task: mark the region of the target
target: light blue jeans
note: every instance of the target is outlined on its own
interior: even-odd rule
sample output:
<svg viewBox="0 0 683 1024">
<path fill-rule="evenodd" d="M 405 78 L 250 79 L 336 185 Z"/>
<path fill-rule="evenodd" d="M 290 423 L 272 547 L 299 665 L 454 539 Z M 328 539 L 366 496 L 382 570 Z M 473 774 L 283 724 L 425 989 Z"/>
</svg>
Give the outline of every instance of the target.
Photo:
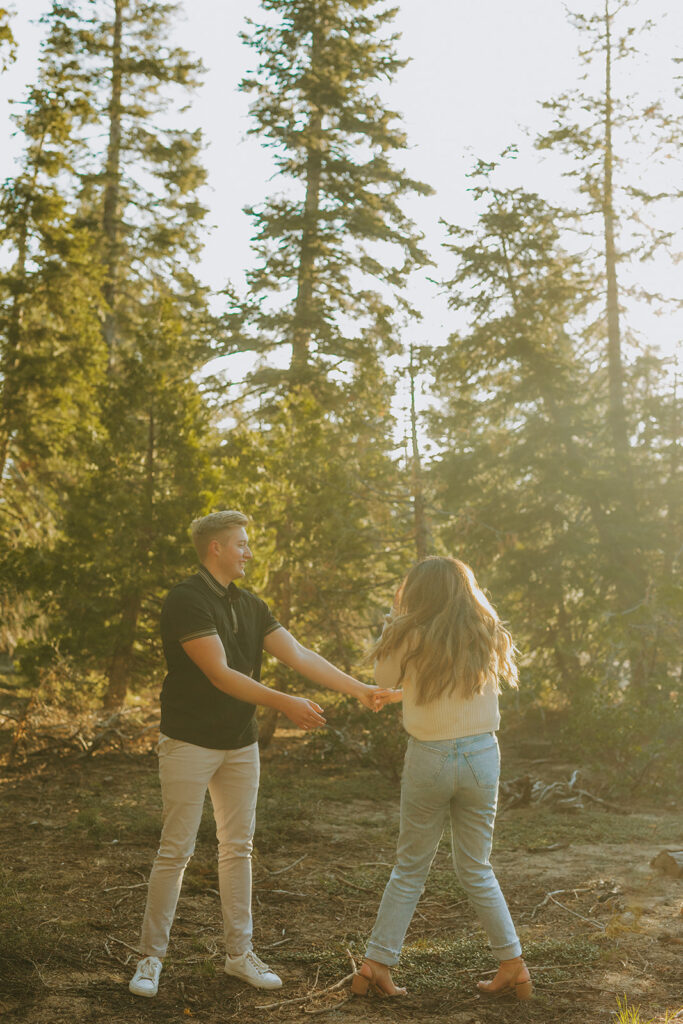
<svg viewBox="0 0 683 1024">
<path fill-rule="evenodd" d="M 446 819 L 450 814 L 453 863 L 460 882 L 470 900 L 487 935 L 494 955 L 501 961 L 521 955 L 521 947 L 506 903 L 489 861 L 497 801 L 500 759 L 495 733 L 484 733 L 455 740 L 419 741 L 410 736 L 405 759 L 401 788 L 400 823 L 396 862 L 384 892 L 366 953 L 367 957 L 388 966 L 394 966 L 398 961 L 403 942 L 439 844 Z"/>
</svg>

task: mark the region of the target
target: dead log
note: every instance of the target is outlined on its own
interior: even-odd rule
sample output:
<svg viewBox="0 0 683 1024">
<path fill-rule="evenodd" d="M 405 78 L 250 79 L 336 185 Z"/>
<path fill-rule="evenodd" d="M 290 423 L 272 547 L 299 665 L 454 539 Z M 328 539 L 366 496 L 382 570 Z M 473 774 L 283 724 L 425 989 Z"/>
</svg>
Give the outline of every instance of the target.
<svg viewBox="0 0 683 1024">
<path fill-rule="evenodd" d="M 670 876 L 675 878 L 683 876 L 683 851 L 663 850 L 650 861 L 650 865 Z"/>
</svg>

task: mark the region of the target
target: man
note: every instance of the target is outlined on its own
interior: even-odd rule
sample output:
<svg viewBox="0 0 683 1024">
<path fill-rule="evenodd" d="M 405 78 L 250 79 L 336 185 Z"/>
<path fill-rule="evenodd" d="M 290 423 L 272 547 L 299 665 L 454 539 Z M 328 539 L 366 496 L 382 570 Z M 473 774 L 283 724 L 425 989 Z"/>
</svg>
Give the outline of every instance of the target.
<svg viewBox="0 0 683 1024">
<path fill-rule="evenodd" d="M 246 532 L 247 516 L 237 511 L 219 511 L 194 521 L 190 530 L 201 566 L 196 574 L 172 588 L 162 608 L 161 632 L 168 669 L 161 695 L 161 732 L 158 750 L 163 807 L 163 826 L 160 846 L 151 872 L 140 944 L 142 956 L 128 989 L 138 996 L 155 996 L 185 868 L 193 853 L 207 788 L 211 796 L 217 828 L 219 885 L 226 947 L 225 971 L 259 988 L 280 988 L 282 981 L 252 950 L 251 857 L 259 776 L 259 759 L 255 713 L 257 705 L 277 708 L 300 728 L 311 730 L 325 724 L 321 707 L 311 700 L 274 690 L 259 683 L 263 649 L 316 684 L 355 696 L 371 709 L 376 688 L 357 681 L 298 643 L 273 617 L 264 601 L 234 583 L 245 575 L 245 567 L 252 557 Z"/>
</svg>

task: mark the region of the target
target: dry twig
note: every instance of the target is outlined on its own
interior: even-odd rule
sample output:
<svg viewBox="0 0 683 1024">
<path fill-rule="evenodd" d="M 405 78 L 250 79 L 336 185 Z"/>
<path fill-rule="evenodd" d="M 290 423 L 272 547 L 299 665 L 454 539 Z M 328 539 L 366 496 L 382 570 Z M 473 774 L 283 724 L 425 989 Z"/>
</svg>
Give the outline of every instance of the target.
<svg viewBox="0 0 683 1024">
<path fill-rule="evenodd" d="M 139 950 L 114 936 L 107 936 L 107 940 L 111 940 L 120 944 L 131 950 L 139 956 L 141 955 Z"/>
<path fill-rule="evenodd" d="M 570 892 L 575 894 L 581 892 L 590 892 L 590 889 L 577 889 L 573 890 L 558 890 L 547 893 L 544 899 L 534 910 L 531 916 L 533 918 L 537 912 L 545 906 L 549 900 L 579 919 L 591 925 L 601 931 L 605 931 L 605 925 L 586 917 L 567 907 L 555 898 L 556 895 L 560 895 L 566 892 Z"/>
<path fill-rule="evenodd" d="M 307 854 L 305 854 L 299 858 L 295 861 L 285 867 L 272 871 L 269 869 L 264 867 L 264 870 L 266 870 L 270 876 L 275 876 L 284 873 L 288 871 L 300 863 L 306 858 Z"/>
<path fill-rule="evenodd" d="M 354 972 L 346 976 L 330 986 L 324 989 L 311 992 L 301 997 L 281 1001 L 269 1004 L 261 1004 L 256 1006 L 257 1009 L 272 1010 L 285 1005 L 302 1004 L 306 1003 L 338 990 L 351 980 L 356 972 L 354 969 Z"/>
</svg>

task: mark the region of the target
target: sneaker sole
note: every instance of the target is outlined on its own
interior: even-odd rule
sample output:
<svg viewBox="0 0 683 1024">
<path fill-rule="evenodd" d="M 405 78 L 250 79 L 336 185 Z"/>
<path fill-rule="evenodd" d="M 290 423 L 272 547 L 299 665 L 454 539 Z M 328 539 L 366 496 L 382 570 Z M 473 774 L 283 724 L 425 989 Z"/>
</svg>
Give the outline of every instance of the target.
<svg viewBox="0 0 683 1024">
<path fill-rule="evenodd" d="M 258 983 L 257 981 L 237 972 L 234 972 L 224 968 L 224 973 L 230 977 L 234 977 L 256 988 L 264 990 L 274 990 L 282 987 L 282 979 L 277 983 Z"/>
<path fill-rule="evenodd" d="M 152 998 L 156 996 L 158 991 L 148 992 L 139 991 L 134 988 L 129 984 L 129 991 L 133 994 L 140 997 Z"/>
</svg>

